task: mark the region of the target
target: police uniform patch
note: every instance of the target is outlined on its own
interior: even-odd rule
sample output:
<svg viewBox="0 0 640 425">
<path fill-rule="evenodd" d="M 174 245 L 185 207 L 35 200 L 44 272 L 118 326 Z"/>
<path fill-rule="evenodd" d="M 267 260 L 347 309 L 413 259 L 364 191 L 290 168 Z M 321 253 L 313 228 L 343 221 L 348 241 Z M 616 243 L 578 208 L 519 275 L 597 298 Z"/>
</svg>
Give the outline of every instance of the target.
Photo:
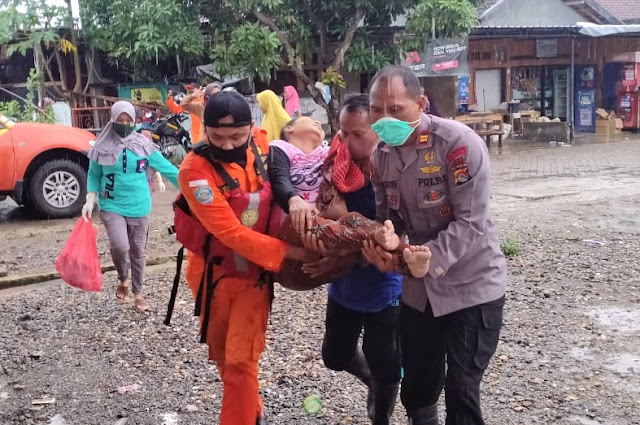
<svg viewBox="0 0 640 425">
<path fill-rule="evenodd" d="M 438 190 L 432 190 L 427 192 L 426 193 L 423 200 L 424 205 L 425 204 L 435 204 L 440 202 L 445 199 L 445 195 L 444 191 Z"/>
<path fill-rule="evenodd" d="M 244 226 L 251 227 L 257 223 L 258 219 L 258 211 L 254 210 L 245 210 L 241 215 L 241 222 Z"/>
<path fill-rule="evenodd" d="M 443 217 L 452 217 L 453 215 L 453 211 L 451 206 L 449 205 L 445 205 L 438 208 L 438 214 Z"/>
<path fill-rule="evenodd" d="M 207 205 L 211 204 L 213 201 L 213 192 L 211 188 L 207 185 L 208 186 L 200 186 L 194 189 L 194 195 L 197 201 L 202 204 Z"/>
<path fill-rule="evenodd" d="M 430 165 L 436 162 L 436 156 L 435 151 L 431 150 L 430 150 L 426 152 L 424 156 L 424 159 L 427 165 Z"/>
<path fill-rule="evenodd" d="M 448 153 L 446 157 L 446 161 L 449 163 L 453 163 L 460 159 L 463 159 L 467 154 L 468 150 L 467 146 L 461 146 Z"/>
<path fill-rule="evenodd" d="M 469 181 L 471 178 L 469 173 L 468 166 L 467 164 L 461 164 L 455 168 L 453 172 L 454 176 L 454 182 L 456 185 L 460 185 L 465 183 Z"/>
<path fill-rule="evenodd" d="M 433 165 L 429 165 L 431 166 L 421 167 L 420 170 L 423 174 L 434 174 L 438 173 L 441 169 L 441 166 Z"/>
<path fill-rule="evenodd" d="M 422 144 L 428 143 L 430 137 L 428 132 L 424 132 L 419 135 L 419 143 Z"/>
<path fill-rule="evenodd" d="M 398 202 L 398 196 L 394 194 L 395 195 L 391 195 L 391 194 L 387 196 L 388 202 L 391 206 L 397 206 Z"/>
</svg>

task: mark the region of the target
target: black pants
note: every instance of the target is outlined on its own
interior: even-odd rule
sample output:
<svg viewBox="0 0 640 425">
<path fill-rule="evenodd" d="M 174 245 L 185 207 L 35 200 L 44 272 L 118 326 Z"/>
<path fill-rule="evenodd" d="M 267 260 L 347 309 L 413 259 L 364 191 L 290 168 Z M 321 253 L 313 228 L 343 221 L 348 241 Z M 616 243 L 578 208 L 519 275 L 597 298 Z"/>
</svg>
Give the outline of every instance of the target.
<svg viewBox="0 0 640 425">
<path fill-rule="evenodd" d="M 338 371 L 344 370 L 355 355 L 360 335 L 363 329 L 363 351 L 373 378 L 377 382 L 385 384 L 391 384 L 400 382 L 400 360 L 398 323 L 400 311 L 400 305 L 390 306 L 381 311 L 370 313 L 355 311 L 344 307 L 329 298 L 327 303 L 326 326 L 322 350 L 323 360 L 327 368 Z"/>
<path fill-rule="evenodd" d="M 480 403 L 480 385 L 485 370 L 496 349 L 502 324 L 504 297 L 494 301 L 435 318 L 429 305 L 424 313 L 402 304 L 400 316 L 400 328 L 404 370 L 405 374 L 401 389 L 401 400 L 409 414 L 414 410 L 436 403 L 444 386 L 447 412 L 446 425 L 483 425 Z"/>
</svg>

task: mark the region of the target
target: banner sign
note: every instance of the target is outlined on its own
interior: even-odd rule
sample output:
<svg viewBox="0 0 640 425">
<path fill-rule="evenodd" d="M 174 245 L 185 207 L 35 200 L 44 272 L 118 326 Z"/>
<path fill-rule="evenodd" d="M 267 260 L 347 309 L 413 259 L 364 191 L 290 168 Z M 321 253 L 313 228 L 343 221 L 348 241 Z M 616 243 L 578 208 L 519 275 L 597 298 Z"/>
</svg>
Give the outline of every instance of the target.
<svg viewBox="0 0 640 425">
<path fill-rule="evenodd" d="M 419 77 L 452 76 L 463 74 L 468 74 L 467 52 L 468 48 L 468 38 L 447 38 L 433 40 L 428 44 L 424 53 L 412 52 L 407 53 L 406 63 L 415 73 Z"/>
</svg>

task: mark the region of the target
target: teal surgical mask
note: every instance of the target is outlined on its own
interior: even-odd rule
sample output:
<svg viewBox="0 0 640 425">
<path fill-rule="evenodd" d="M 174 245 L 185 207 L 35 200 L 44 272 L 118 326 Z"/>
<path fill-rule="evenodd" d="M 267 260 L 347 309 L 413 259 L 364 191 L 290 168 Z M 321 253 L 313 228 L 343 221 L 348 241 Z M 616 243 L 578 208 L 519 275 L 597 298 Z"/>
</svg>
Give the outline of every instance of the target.
<svg viewBox="0 0 640 425">
<path fill-rule="evenodd" d="M 410 122 L 403 121 L 392 117 L 383 117 L 374 123 L 371 127 L 373 131 L 377 133 L 381 140 L 386 144 L 393 147 L 400 146 L 404 144 L 420 123 L 420 119 Z"/>
<path fill-rule="evenodd" d="M 113 129 L 115 133 L 124 138 L 128 136 L 132 133 L 133 133 L 135 129 L 134 125 L 123 124 L 114 122 L 113 125 Z"/>
<path fill-rule="evenodd" d="M 141 131 L 142 127 L 142 123 L 136 123 L 135 126 L 135 131 L 137 132 Z"/>
</svg>

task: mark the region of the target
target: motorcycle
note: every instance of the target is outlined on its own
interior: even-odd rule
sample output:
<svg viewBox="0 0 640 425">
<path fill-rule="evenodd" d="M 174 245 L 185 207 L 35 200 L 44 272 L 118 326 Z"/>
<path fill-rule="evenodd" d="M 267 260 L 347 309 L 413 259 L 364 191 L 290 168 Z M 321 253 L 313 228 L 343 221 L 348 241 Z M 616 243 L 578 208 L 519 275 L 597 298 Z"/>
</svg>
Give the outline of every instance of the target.
<svg viewBox="0 0 640 425">
<path fill-rule="evenodd" d="M 178 167 L 191 148 L 190 133 L 183 128 L 182 124 L 187 118 L 185 115 L 172 113 L 148 123 L 143 123 L 141 131 L 148 130 L 151 134 L 152 140 L 158 145 L 162 154 L 174 165 Z"/>
</svg>

